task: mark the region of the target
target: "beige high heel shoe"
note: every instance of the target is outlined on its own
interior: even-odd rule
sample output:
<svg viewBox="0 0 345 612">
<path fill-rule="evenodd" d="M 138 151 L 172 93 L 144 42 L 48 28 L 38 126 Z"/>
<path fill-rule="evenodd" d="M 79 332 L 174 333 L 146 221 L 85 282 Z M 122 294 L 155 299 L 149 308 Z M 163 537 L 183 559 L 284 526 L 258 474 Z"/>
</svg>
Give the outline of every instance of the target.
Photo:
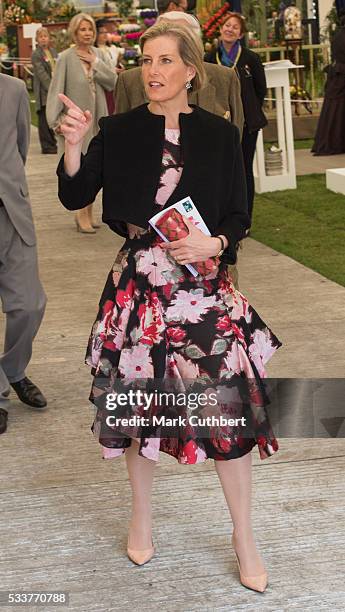
<svg viewBox="0 0 345 612">
<path fill-rule="evenodd" d="M 91 204 L 86 207 L 89 219 L 90 226 L 96 229 L 99 229 L 101 226 L 101 224 L 95 221 L 93 217 L 93 204 Z"/>
<path fill-rule="evenodd" d="M 263 593 L 268 585 L 268 575 L 266 571 L 260 575 L 254 576 L 244 576 L 241 570 L 239 558 L 237 554 L 234 542 L 233 535 L 232 537 L 232 545 L 234 549 L 237 561 L 240 577 L 241 584 L 247 588 L 255 591 Z"/>
<path fill-rule="evenodd" d="M 96 231 L 92 226 L 88 224 L 88 214 L 85 215 L 85 213 L 83 209 L 77 212 L 74 219 L 76 224 L 77 230 L 78 232 L 90 234 L 94 234 L 97 232 Z"/>
<path fill-rule="evenodd" d="M 133 562 L 138 565 L 143 565 L 151 560 L 155 552 L 155 548 L 152 540 L 152 546 L 148 549 L 138 550 L 132 549 L 128 547 L 129 538 L 128 536 L 127 549 L 127 554 L 129 558 Z"/>
</svg>

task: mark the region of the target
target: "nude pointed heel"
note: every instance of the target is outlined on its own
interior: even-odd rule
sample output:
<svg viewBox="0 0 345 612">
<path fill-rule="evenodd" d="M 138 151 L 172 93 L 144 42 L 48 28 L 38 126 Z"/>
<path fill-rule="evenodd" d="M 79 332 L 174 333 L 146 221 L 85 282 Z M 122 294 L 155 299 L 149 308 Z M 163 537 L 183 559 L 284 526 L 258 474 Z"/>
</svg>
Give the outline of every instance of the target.
<svg viewBox="0 0 345 612">
<path fill-rule="evenodd" d="M 85 233 L 90 234 L 95 234 L 96 232 L 96 230 L 92 227 L 84 227 L 82 226 L 78 217 L 78 215 L 75 215 L 75 218 L 74 218 L 77 229 L 77 232 Z"/>
<path fill-rule="evenodd" d="M 152 545 L 150 549 L 137 550 L 129 548 L 127 543 L 127 554 L 130 560 L 134 562 L 136 564 L 140 566 L 143 565 L 151 560 L 155 552 L 155 548 L 152 541 Z M 128 541 L 129 543 L 129 538 Z"/>
<path fill-rule="evenodd" d="M 95 221 L 93 217 L 93 204 L 91 204 L 86 207 L 87 214 L 89 219 L 90 226 L 95 229 L 99 229 L 101 226 L 101 224 Z"/>
<path fill-rule="evenodd" d="M 240 581 L 242 585 L 249 589 L 259 592 L 263 593 L 265 591 L 268 584 L 268 576 L 267 571 L 261 574 L 256 576 L 245 576 L 241 570 L 239 558 L 236 551 L 233 538 L 232 536 L 232 544 L 236 557 L 239 571 L 240 575 Z"/>
</svg>

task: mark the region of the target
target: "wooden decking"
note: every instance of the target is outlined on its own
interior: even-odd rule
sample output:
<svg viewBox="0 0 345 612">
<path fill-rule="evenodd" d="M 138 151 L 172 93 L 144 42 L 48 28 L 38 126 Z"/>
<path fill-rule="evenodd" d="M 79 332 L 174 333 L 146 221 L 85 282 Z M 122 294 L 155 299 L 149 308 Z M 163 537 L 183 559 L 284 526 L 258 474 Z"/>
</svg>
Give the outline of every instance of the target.
<svg viewBox="0 0 345 612">
<path fill-rule="evenodd" d="M 99 447 L 89 430 L 93 412 L 87 400 L 91 380 L 89 370 L 83 363 L 86 341 L 97 309 L 98 297 L 120 241 L 104 225 L 95 237 L 76 233 L 72 216 L 57 202 L 55 169 L 57 157 L 40 155 L 35 130 L 28 167 L 30 190 L 37 230 L 41 276 L 49 299 L 45 318 L 34 346 L 34 353 L 28 373 L 49 398 L 49 410 L 42 415 L 31 411 L 11 397 L 8 432 L 0 437 L 0 590 L 36 591 L 69 590 L 70 604 L 67 610 L 80 611 L 235 611 L 345 610 L 345 539 L 345 439 L 280 440 L 280 451 L 273 457 L 261 462 L 256 448 L 253 453 L 255 493 L 253 515 L 258 542 L 270 574 L 270 584 L 264 596 L 244 589 L 239 583 L 235 557 L 230 544 L 231 524 L 212 460 L 201 466 L 182 466 L 163 453 L 157 466 L 153 497 L 154 511 L 154 538 L 158 551 L 152 561 L 141 569 L 132 565 L 125 553 L 130 494 L 124 458 L 109 462 L 101 461 Z M 284 343 L 269 366 L 269 375 L 279 377 L 344 377 L 344 307 L 345 289 L 256 242 L 247 240 L 240 257 L 240 288 Z M 50 606 L 34 609 L 55 610 Z"/>
</svg>

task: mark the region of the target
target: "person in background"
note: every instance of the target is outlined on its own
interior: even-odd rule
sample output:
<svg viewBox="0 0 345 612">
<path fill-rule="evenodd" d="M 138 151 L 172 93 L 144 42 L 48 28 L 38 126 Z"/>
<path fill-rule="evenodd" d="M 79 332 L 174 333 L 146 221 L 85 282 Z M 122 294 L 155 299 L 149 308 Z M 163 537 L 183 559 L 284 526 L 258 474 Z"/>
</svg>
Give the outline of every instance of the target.
<svg viewBox="0 0 345 612">
<path fill-rule="evenodd" d="M 239 79 L 235 71 L 226 69 L 222 66 L 215 66 L 205 63 L 204 68 L 206 72 L 207 79 L 202 89 L 194 92 L 192 88 L 188 91 L 189 101 L 207 110 L 225 118 L 238 127 L 242 135 L 244 119 Z M 141 68 L 137 67 L 123 72 L 119 75 L 115 90 L 115 113 L 125 112 L 147 101 L 147 95 L 141 77 Z M 199 23 L 193 16 L 181 11 L 167 11 L 158 17 L 157 24 L 162 20 L 168 20 L 189 27 L 191 31 L 197 38 L 201 40 L 201 31 Z"/>
<path fill-rule="evenodd" d="M 186 12 L 188 9 L 188 0 L 176 0 L 178 1 L 170 0 L 157 0 L 157 10 L 159 15 L 160 15 L 167 12 L 173 11 L 177 11 Z"/>
<path fill-rule="evenodd" d="M 340 28 L 334 36 L 331 43 L 332 64 L 327 67 L 327 78 L 324 99 L 318 123 L 314 143 L 311 150 L 315 156 L 329 155 L 333 155 L 345 153 L 345 9 L 339 12 Z"/>
<path fill-rule="evenodd" d="M 109 33 L 107 27 L 107 19 L 101 19 L 96 21 L 97 36 L 95 45 L 99 50 L 101 52 L 103 61 L 111 66 L 117 74 L 124 68 L 119 67 L 119 60 L 122 54 L 122 49 L 114 45 L 109 42 Z M 108 113 L 109 115 L 113 114 L 115 109 L 114 96 L 114 91 L 105 91 L 105 93 L 108 109 Z"/>
<path fill-rule="evenodd" d="M 7 422 L 4 404 L 8 399 L 11 387 L 22 402 L 31 407 L 40 410 L 47 406 L 47 401 L 40 390 L 26 375 L 26 369 L 31 359 L 33 342 L 43 318 L 47 299 L 39 278 L 35 232 L 25 172 L 25 164 L 29 146 L 31 117 L 28 94 L 24 82 L 16 78 L 0 73 L 0 196 L 0 297 L 3 311 L 6 317 L 6 327 L 4 337 L 4 351 L 0 358 L 0 433 L 5 431 Z"/>
<path fill-rule="evenodd" d="M 109 31 L 107 27 L 108 21 L 105 19 L 101 19 L 96 21 L 97 34 L 96 45 L 103 53 L 103 59 L 110 62 L 110 63 L 115 69 L 119 68 L 120 59 L 123 54 L 124 49 L 111 43 L 109 39 L 112 35 Z"/>
<path fill-rule="evenodd" d="M 57 154 L 57 144 L 54 132 L 48 125 L 46 117 L 46 104 L 49 87 L 58 54 L 56 50 L 50 46 L 50 38 L 48 28 L 40 27 L 36 33 L 36 38 L 37 46 L 31 58 L 33 69 L 33 88 L 38 119 L 38 130 L 42 153 L 45 154 Z"/>
<path fill-rule="evenodd" d="M 79 13 L 73 17 L 69 25 L 69 33 L 75 45 L 61 53 L 57 62 L 48 93 L 46 111 L 48 124 L 54 129 L 58 139 L 58 148 L 61 155 L 64 150 L 64 139 L 60 133 L 60 126 L 65 114 L 65 108 L 57 94 L 62 93 L 73 98 L 79 106 L 84 109 L 88 108 L 92 111 L 93 120 L 88 133 L 84 141 L 83 152 L 86 152 L 89 143 L 98 130 L 98 122 L 101 117 L 108 115 L 105 91 L 113 92 L 117 78 L 117 74 L 109 64 L 104 62 L 101 51 L 93 45 L 96 39 L 96 28 L 94 20 L 89 14 Z M 75 220 L 78 231 L 89 234 L 94 234 L 99 226 L 94 220 L 92 210 L 93 204 L 89 202 L 89 206 L 77 212 Z"/>
<path fill-rule="evenodd" d="M 241 93 L 244 115 L 244 126 L 242 140 L 242 145 L 246 174 L 248 202 L 248 211 L 252 221 L 254 197 L 255 192 L 253 170 L 253 162 L 259 130 L 267 124 L 267 120 L 263 112 L 262 108 L 267 89 L 265 74 L 259 55 L 241 45 L 241 41 L 246 31 L 245 17 L 238 13 L 228 13 L 224 18 L 220 30 L 220 41 L 218 47 L 205 55 L 205 61 L 219 64 L 231 68 L 236 68 L 240 79 L 241 87 Z"/>
</svg>

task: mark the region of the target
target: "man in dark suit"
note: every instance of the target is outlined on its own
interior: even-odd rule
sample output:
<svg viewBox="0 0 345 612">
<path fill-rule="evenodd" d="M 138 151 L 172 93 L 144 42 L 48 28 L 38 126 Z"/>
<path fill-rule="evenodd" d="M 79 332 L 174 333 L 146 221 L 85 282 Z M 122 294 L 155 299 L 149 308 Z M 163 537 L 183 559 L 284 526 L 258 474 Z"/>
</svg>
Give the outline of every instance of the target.
<svg viewBox="0 0 345 612">
<path fill-rule="evenodd" d="M 7 400 L 11 386 L 21 401 L 34 408 L 42 409 L 47 405 L 46 400 L 36 385 L 26 377 L 25 370 L 31 358 L 33 340 L 39 328 L 45 310 L 46 296 L 39 279 L 36 246 L 36 239 L 25 173 L 25 163 L 28 150 L 30 133 L 30 110 L 28 96 L 24 82 L 16 78 L 0 73 L 0 267 L 0 296 L 3 311 L 6 316 L 6 324 L 4 352 L 0 357 L 0 405 Z M 4 408 L 0 416 L 0 432 L 4 430 Z"/>
<path fill-rule="evenodd" d="M 37 48 L 32 54 L 32 62 L 34 78 L 33 81 L 33 86 L 38 117 L 38 123 L 39 137 L 41 145 L 42 153 L 46 154 L 53 153 L 57 153 L 57 142 L 53 131 L 49 127 L 46 118 L 46 104 L 48 91 L 57 56 L 56 50 L 50 46 L 50 39 L 48 30 L 42 27 L 37 30 L 36 35 Z"/>
<path fill-rule="evenodd" d="M 208 77 L 208 84 L 198 92 L 190 94 L 189 101 L 212 113 L 219 115 L 235 124 L 242 134 L 244 121 L 241 97 L 240 83 L 235 71 L 223 66 L 210 64 L 205 62 L 204 66 Z M 125 112 L 148 101 L 145 92 L 141 77 L 141 68 L 139 67 L 122 72 L 118 78 L 115 90 L 115 113 Z M 201 31 L 198 22 L 192 15 L 178 11 L 168 11 L 161 15 L 158 19 L 171 19 L 192 29 L 196 36 L 201 36 Z"/>
</svg>

